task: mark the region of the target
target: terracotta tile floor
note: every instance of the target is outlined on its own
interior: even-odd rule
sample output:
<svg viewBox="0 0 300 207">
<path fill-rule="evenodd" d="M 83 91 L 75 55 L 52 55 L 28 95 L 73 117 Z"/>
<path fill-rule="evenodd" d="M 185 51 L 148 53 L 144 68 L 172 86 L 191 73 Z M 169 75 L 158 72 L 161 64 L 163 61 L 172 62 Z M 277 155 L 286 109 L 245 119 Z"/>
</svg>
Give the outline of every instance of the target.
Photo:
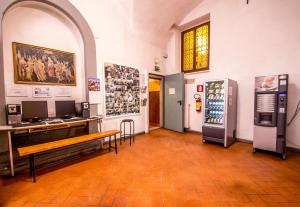
<svg viewBox="0 0 300 207">
<path fill-rule="evenodd" d="M 122 145 L 118 156 L 114 152 L 97 154 L 86 159 L 62 166 L 38 172 L 37 183 L 32 183 L 26 172 L 11 179 L 0 179 L 0 206 L 13 206 L 22 207 L 36 206 L 46 207 L 67 206 L 78 207 L 85 206 L 120 207 L 124 206 L 131 207 L 146 207 L 150 206 L 157 207 L 179 207 L 183 206 L 192 207 L 197 206 L 208 207 L 212 206 L 221 207 L 252 207 L 256 206 L 285 207 L 300 207 L 300 154 L 294 153 L 289 153 L 286 161 L 266 153 L 260 153 L 252 154 L 252 145 L 244 143 L 235 143 L 228 150 L 214 144 L 203 144 L 199 135 L 191 133 L 180 134 L 162 129 L 151 131 L 151 134 L 137 136 L 134 144 L 130 147 L 128 141 Z"/>
</svg>

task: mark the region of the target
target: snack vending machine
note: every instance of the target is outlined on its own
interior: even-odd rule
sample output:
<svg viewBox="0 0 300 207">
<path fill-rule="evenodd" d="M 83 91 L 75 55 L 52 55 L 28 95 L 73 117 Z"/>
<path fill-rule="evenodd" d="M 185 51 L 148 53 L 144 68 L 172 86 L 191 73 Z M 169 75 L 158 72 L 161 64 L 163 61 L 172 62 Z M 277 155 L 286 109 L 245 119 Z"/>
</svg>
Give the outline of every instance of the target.
<svg viewBox="0 0 300 207">
<path fill-rule="evenodd" d="M 210 141 L 220 143 L 225 147 L 227 147 L 235 141 L 236 137 L 237 115 L 237 82 L 233 80 L 229 79 L 221 79 L 223 80 L 209 81 L 205 82 L 204 94 L 204 103 L 203 124 L 202 128 L 203 142 Z"/>
<path fill-rule="evenodd" d="M 287 108 L 288 94 L 288 74 L 283 74 L 281 75 L 263 76 L 255 78 L 255 99 L 254 122 L 253 153 L 257 149 L 272 151 L 281 154 L 283 159 L 285 159 L 286 137 Z"/>
</svg>

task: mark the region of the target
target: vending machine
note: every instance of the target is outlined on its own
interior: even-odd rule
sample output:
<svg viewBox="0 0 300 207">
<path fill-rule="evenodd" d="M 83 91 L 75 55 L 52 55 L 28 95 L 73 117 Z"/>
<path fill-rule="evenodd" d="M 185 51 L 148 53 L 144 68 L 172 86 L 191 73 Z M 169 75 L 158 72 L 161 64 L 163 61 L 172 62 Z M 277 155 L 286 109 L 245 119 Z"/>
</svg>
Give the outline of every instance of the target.
<svg viewBox="0 0 300 207">
<path fill-rule="evenodd" d="M 229 79 L 223 79 L 221 80 L 209 81 L 205 82 L 204 87 L 204 93 L 205 91 L 204 100 L 204 104 L 203 123 L 202 128 L 203 142 L 210 141 L 220 143 L 225 147 L 227 147 L 235 141 L 236 137 L 237 115 L 237 82 L 233 80 Z"/>
<path fill-rule="evenodd" d="M 281 74 L 283 75 L 261 76 L 255 78 L 255 98 L 254 121 L 253 153 L 258 149 L 267 150 L 281 154 L 283 159 L 285 159 L 286 139 L 287 106 L 288 96 L 288 74 Z"/>
</svg>

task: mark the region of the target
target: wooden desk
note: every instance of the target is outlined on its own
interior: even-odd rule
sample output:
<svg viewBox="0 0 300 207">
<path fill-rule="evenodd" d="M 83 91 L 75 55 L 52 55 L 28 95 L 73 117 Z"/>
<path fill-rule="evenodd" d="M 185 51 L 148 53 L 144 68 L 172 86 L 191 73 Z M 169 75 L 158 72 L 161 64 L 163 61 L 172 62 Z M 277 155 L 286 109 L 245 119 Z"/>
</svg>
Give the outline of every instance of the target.
<svg viewBox="0 0 300 207">
<path fill-rule="evenodd" d="M 92 118 L 76 120 L 76 119 L 65 122 L 52 124 L 47 124 L 49 123 L 39 125 L 35 125 L 18 127 L 14 127 L 5 125 L 6 126 L 0 126 L 0 132 L 7 132 L 8 138 L 8 145 L 10 161 L 11 172 L 11 176 L 14 176 L 14 162 L 13 158 L 12 141 L 12 134 L 18 132 L 25 132 L 30 134 L 31 133 L 39 132 L 48 131 L 66 128 L 70 128 L 78 126 L 85 126 L 86 128 L 86 133 L 88 133 L 89 126 L 89 122 L 93 121 L 97 121 L 98 131 L 98 132 L 102 132 L 101 125 L 102 121 L 102 117 L 98 116 L 96 117 L 92 117 Z"/>
</svg>

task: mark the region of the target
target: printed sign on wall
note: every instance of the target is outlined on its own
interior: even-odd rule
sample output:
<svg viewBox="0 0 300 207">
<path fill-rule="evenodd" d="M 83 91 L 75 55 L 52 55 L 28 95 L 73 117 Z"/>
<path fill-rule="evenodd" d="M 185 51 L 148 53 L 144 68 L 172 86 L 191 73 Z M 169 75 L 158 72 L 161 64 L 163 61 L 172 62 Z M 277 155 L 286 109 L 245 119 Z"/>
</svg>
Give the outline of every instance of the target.
<svg viewBox="0 0 300 207">
<path fill-rule="evenodd" d="M 203 92 L 204 88 L 203 90 L 203 85 L 197 85 L 197 92 Z"/>
<path fill-rule="evenodd" d="M 51 89 L 48 87 L 33 87 L 33 92 L 32 97 L 37 98 L 47 98 L 51 97 Z"/>
</svg>

